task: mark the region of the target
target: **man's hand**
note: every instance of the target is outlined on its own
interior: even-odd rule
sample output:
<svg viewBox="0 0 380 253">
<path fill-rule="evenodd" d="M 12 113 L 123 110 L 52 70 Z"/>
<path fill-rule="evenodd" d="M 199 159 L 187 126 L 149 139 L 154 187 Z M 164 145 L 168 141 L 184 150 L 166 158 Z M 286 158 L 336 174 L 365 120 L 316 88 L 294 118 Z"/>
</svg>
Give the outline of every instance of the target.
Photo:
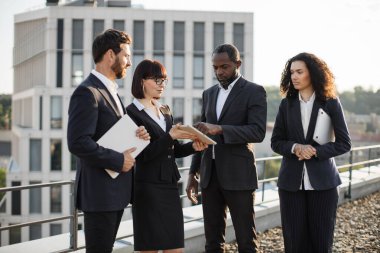
<svg viewBox="0 0 380 253">
<path fill-rule="evenodd" d="M 141 139 L 146 140 L 150 140 L 150 136 L 148 132 L 147 131 L 144 126 L 140 126 L 136 131 L 136 136 Z"/>
<path fill-rule="evenodd" d="M 127 172 L 132 169 L 133 165 L 134 167 L 135 160 L 132 156 L 131 153 L 135 151 L 137 149 L 134 147 L 123 152 L 124 158 L 124 162 L 123 167 L 121 171 L 123 172 Z"/>
<path fill-rule="evenodd" d="M 197 200 L 198 194 L 198 180 L 195 174 L 189 174 L 186 190 L 187 196 L 190 201 L 194 204 L 197 204 L 198 202 L 198 198 Z"/>
<path fill-rule="evenodd" d="M 203 122 L 199 122 L 199 123 L 194 124 L 194 127 L 198 129 L 200 131 L 205 134 L 215 135 L 219 135 L 222 134 L 223 130 L 221 126 L 219 125 L 212 124 Z"/>
</svg>

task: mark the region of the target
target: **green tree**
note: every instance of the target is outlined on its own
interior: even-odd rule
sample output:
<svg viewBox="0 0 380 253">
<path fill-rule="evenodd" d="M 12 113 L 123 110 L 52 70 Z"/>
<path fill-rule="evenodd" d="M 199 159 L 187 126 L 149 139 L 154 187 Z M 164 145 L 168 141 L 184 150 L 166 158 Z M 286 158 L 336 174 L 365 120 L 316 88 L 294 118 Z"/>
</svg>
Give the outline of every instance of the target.
<svg viewBox="0 0 380 253">
<path fill-rule="evenodd" d="M 11 95 L 6 95 L 2 94 L 1 96 L 0 94 L 0 129 L 2 129 L 9 130 L 11 127 L 11 103 L 12 103 L 11 99 Z"/>
<path fill-rule="evenodd" d="M 4 168 L 0 168 L 0 188 L 2 188 L 6 186 L 6 169 Z M 0 200 L 2 199 L 5 194 L 6 193 L 0 193 Z"/>
<path fill-rule="evenodd" d="M 265 87 L 267 94 L 267 121 L 270 122 L 274 122 L 277 114 L 280 102 L 282 98 L 279 91 L 279 88 L 275 86 L 267 86 Z"/>
<path fill-rule="evenodd" d="M 354 91 L 346 91 L 340 94 L 339 96 L 345 110 L 357 114 L 366 114 L 375 113 L 380 115 L 380 88 L 375 92 L 371 90 L 366 90 L 359 86 L 354 88 Z"/>
</svg>

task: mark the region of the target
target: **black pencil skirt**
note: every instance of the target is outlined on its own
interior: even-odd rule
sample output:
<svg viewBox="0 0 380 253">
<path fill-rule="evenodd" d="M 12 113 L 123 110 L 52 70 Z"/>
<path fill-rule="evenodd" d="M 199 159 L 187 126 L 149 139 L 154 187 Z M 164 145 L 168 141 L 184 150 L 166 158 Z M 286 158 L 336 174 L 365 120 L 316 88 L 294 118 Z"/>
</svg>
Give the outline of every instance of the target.
<svg viewBox="0 0 380 253">
<path fill-rule="evenodd" d="M 173 184 L 155 184 L 135 182 L 134 193 L 134 200 L 132 208 L 133 214 L 134 242 L 134 248 L 136 251 L 149 250 L 161 250 L 183 248 L 184 246 L 184 231 L 183 214 L 178 189 L 177 183 Z"/>
</svg>

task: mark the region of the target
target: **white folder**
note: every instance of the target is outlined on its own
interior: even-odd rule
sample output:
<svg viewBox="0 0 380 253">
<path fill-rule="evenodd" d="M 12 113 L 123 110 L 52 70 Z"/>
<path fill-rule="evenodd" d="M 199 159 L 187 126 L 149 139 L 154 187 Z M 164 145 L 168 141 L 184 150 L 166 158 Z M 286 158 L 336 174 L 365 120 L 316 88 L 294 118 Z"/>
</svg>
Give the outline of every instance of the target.
<svg viewBox="0 0 380 253">
<path fill-rule="evenodd" d="M 135 158 L 150 142 L 149 140 L 145 140 L 141 139 L 136 136 L 136 131 L 138 127 L 129 116 L 126 114 L 109 129 L 97 142 L 99 145 L 109 149 L 112 149 L 116 151 L 121 153 L 130 148 L 136 147 L 136 149 L 131 155 Z M 119 174 L 119 173 L 109 169 L 105 169 L 112 178 L 116 178 Z"/>
<path fill-rule="evenodd" d="M 334 141 L 334 133 L 332 124 L 330 116 L 321 108 L 320 108 L 318 112 L 318 114 L 315 128 L 313 136 L 313 140 L 321 145 L 325 144 L 329 142 Z"/>
</svg>

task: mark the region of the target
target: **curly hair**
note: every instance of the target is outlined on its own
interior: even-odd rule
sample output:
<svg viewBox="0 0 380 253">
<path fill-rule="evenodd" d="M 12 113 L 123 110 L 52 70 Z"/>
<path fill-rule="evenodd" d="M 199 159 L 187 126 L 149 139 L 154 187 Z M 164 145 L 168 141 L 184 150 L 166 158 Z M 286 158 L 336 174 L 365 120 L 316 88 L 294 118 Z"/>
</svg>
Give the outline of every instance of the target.
<svg viewBox="0 0 380 253">
<path fill-rule="evenodd" d="M 304 62 L 309 72 L 311 82 L 317 98 L 323 101 L 325 101 L 331 98 L 335 98 L 337 95 L 335 83 L 335 78 L 327 65 L 324 61 L 313 54 L 304 52 L 295 56 L 288 60 L 282 73 L 280 87 L 280 91 L 283 96 L 290 98 L 298 96 L 298 90 L 295 89 L 291 79 L 291 71 L 290 73 L 291 64 L 296 61 L 300 61 Z"/>
</svg>

